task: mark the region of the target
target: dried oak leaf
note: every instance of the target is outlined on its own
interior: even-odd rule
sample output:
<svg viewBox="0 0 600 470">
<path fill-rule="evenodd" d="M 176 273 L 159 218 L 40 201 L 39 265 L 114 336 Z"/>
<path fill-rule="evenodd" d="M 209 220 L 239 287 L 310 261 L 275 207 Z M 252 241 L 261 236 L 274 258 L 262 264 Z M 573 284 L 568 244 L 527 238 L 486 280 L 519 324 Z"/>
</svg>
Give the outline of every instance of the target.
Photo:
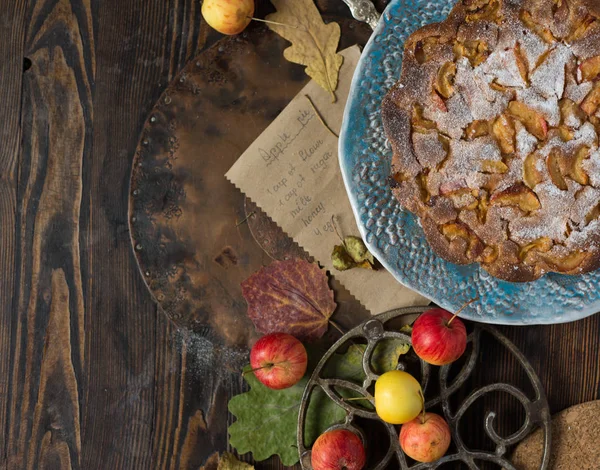
<svg viewBox="0 0 600 470">
<path fill-rule="evenodd" d="M 356 267 L 366 269 L 373 269 L 374 259 L 373 255 L 368 250 L 365 244 L 361 238 L 354 236 L 348 236 L 343 239 L 343 245 L 335 245 L 331 256 L 333 268 L 339 271 L 344 271 Z"/>
<path fill-rule="evenodd" d="M 260 333 L 282 332 L 290 334 L 301 340 L 310 340 L 320 338 L 326 332 L 329 320 L 336 307 L 333 291 L 329 288 L 327 275 L 316 265 L 301 259 L 294 259 L 283 261 L 276 261 L 251 276 L 241 284 L 242 293 L 248 304 L 248 315 Z"/>
<path fill-rule="evenodd" d="M 335 93 L 338 83 L 339 70 L 343 62 L 343 56 L 336 53 L 341 34 L 339 25 L 334 22 L 325 25 L 313 0 L 270 0 L 276 8 L 277 12 L 267 16 L 267 20 L 282 23 L 282 25 L 268 24 L 269 28 L 290 42 L 293 45 L 284 50 L 284 56 L 288 61 L 307 66 L 305 72 L 312 78 L 324 89 L 332 95 L 332 102 L 336 102 Z"/>
<path fill-rule="evenodd" d="M 239 461 L 234 455 L 228 452 L 224 452 L 221 456 L 219 460 L 217 470 L 254 470 L 254 466 L 244 462 Z"/>
</svg>

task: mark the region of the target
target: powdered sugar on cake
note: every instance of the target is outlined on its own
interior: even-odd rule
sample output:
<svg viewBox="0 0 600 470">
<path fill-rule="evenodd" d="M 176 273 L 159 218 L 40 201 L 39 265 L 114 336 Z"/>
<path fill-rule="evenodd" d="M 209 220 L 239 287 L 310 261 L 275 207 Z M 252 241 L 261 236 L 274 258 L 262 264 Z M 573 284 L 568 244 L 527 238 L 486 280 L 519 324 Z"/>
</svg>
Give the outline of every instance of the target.
<svg viewBox="0 0 600 470">
<path fill-rule="evenodd" d="M 532 5 L 516 0 L 505 0 L 496 19 L 479 21 L 463 17 L 421 38 L 441 38 L 424 45 L 414 72 L 406 74 L 412 84 L 411 103 L 418 103 L 423 117 L 412 117 L 413 121 L 412 149 L 422 170 L 416 185 L 427 189 L 417 194 L 416 211 L 419 216 L 432 218 L 440 232 L 427 232 L 428 239 L 442 237 L 435 250 L 462 237 L 466 226 L 485 247 L 499 250 L 498 255 L 508 267 L 526 271 L 524 278 L 534 279 L 541 274 L 539 270 L 534 274 L 531 266 L 512 266 L 540 262 L 536 269 L 552 270 L 571 254 L 600 247 L 600 152 L 598 140 L 600 110 L 589 98 L 600 75 L 591 76 L 590 66 L 582 73 L 581 64 L 600 48 L 587 38 L 573 39 L 573 24 L 558 29 L 547 26 L 553 15 L 551 1 L 541 0 L 546 11 L 524 11 Z M 572 38 L 566 41 L 552 35 L 564 30 Z M 569 17 L 568 21 L 584 21 L 581 12 Z M 448 228 L 441 225 L 456 220 L 461 228 Z M 405 108 L 408 104 L 398 92 L 397 105 Z M 474 257 L 486 267 L 496 262 Z M 524 262 L 529 249 L 540 251 Z M 396 153 L 399 169 L 404 165 L 402 155 Z M 576 265 L 577 257 L 568 259 L 566 266 Z M 475 246 L 472 241 L 462 239 L 462 246 Z M 431 221 L 423 227 L 432 227 Z"/>
</svg>

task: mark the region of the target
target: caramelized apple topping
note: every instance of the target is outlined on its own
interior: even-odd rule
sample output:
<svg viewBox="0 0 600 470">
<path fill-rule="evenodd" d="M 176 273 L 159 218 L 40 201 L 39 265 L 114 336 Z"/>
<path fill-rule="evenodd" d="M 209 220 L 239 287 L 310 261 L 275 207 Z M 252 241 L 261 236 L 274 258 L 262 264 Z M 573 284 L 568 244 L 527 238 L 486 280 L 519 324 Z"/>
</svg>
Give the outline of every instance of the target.
<svg viewBox="0 0 600 470">
<path fill-rule="evenodd" d="M 538 209 L 541 207 L 538 197 L 532 190 L 523 184 L 518 183 L 500 192 L 496 193 L 491 197 L 490 202 L 492 205 L 517 207 L 524 212 L 529 213 Z"/>
<path fill-rule="evenodd" d="M 391 175 L 389 183 L 391 188 L 395 188 L 401 185 L 401 184 L 409 179 L 408 175 L 402 172 L 397 172 L 392 175 Z"/>
<path fill-rule="evenodd" d="M 559 137 L 565 142 L 567 142 L 573 140 L 575 135 L 573 130 L 568 127 L 569 126 L 563 125 L 561 125 L 557 128 Z"/>
<path fill-rule="evenodd" d="M 588 81 L 600 79 L 600 56 L 595 56 L 584 61 L 580 64 L 579 69 L 581 72 L 581 76 L 583 81 Z"/>
<path fill-rule="evenodd" d="M 483 251 L 479 258 L 480 262 L 484 263 L 485 264 L 490 264 L 494 262 L 498 257 L 498 250 L 496 247 L 492 246 L 486 246 Z"/>
<path fill-rule="evenodd" d="M 498 142 L 502 153 L 505 154 L 511 154 L 515 152 L 515 137 L 516 133 L 513 121 L 509 117 L 503 114 L 496 119 L 492 125 L 492 132 Z"/>
<path fill-rule="evenodd" d="M 571 161 L 571 165 L 568 173 L 571 178 L 578 183 L 582 185 L 589 185 L 589 177 L 583 168 L 583 164 L 585 160 L 589 157 L 591 148 L 584 146 L 579 148 L 574 157 Z"/>
<path fill-rule="evenodd" d="M 508 113 L 519 120 L 526 128 L 528 132 L 532 134 L 540 140 L 546 139 L 548 127 L 546 122 L 542 115 L 530 108 L 526 105 L 519 101 L 510 101 L 508 108 Z"/>
<path fill-rule="evenodd" d="M 529 83 L 528 75 L 528 71 L 527 60 L 522 50 L 519 42 L 517 42 L 514 50 L 516 62 L 521 76 L 524 82 L 527 84 Z"/>
<path fill-rule="evenodd" d="M 469 60 L 472 66 L 475 67 L 479 65 L 485 61 L 489 55 L 488 46 L 485 41 L 477 40 L 473 40 L 471 41 L 456 41 L 454 44 L 453 49 L 455 60 L 465 57 Z"/>
<path fill-rule="evenodd" d="M 534 19 L 530 12 L 526 10 L 522 10 L 520 13 L 520 18 L 526 27 L 542 38 L 545 42 L 551 44 L 557 41 L 553 35 L 549 29 L 538 23 Z"/>
<path fill-rule="evenodd" d="M 478 200 L 476 210 L 478 219 L 481 224 L 485 224 L 487 219 L 487 215 L 489 204 L 489 195 L 484 192 Z"/>
<path fill-rule="evenodd" d="M 546 160 L 548 171 L 553 184 L 563 191 L 569 190 L 561 170 L 561 160 L 563 157 L 558 149 L 553 148 L 549 154 Z"/>
<path fill-rule="evenodd" d="M 489 131 L 489 123 L 485 120 L 477 120 L 472 122 L 467 126 L 465 130 L 464 135 L 465 140 L 469 140 L 470 141 L 483 136 L 488 135 Z"/>
<path fill-rule="evenodd" d="M 431 57 L 435 54 L 435 50 L 440 44 L 441 40 L 439 36 L 429 36 L 431 37 L 424 38 L 416 42 L 414 51 L 414 55 L 416 59 L 419 64 L 423 64 L 431 59 Z"/>
<path fill-rule="evenodd" d="M 561 116 L 561 123 L 569 127 L 575 127 L 571 124 L 578 122 L 580 123 L 585 120 L 586 116 L 580 107 L 573 101 L 567 98 L 560 99 L 559 105 Z"/>
<path fill-rule="evenodd" d="M 416 180 L 420 193 L 420 198 L 425 204 L 429 204 L 431 200 L 431 195 L 428 189 L 427 182 L 427 174 L 429 170 L 427 169 L 417 175 Z"/>
<path fill-rule="evenodd" d="M 414 131 L 422 133 L 426 133 L 433 129 L 437 129 L 436 123 L 423 117 L 423 108 L 418 104 L 414 104 L 412 111 L 412 126 Z"/>
<path fill-rule="evenodd" d="M 503 161 L 499 160 L 482 160 L 482 172 L 490 174 L 503 174 L 508 171 L 508 167 Z"/>
<path fill-rule="evenodd" d="M 599 203 L 586 215 L 585 220 L 585 224 L 587 225 L 593 221 L 594 220 L 599 218 L 600 216 L 600 203 Z"/>
<path fill-rule="evenodd" d="M 473 232 L 464 224 L 460 222 L 452 222 L 443 225 L 441 229 L 442 233 L 446 238 L 450 242 L 461 239 L 467 242 L 466 255 L 468 259 L 474 259 L 480 255 L 484 249 L 484 245 L 477 235 Z"/>
<path fill-rule="evenodd" d="M 581 105 L 581 109 L 589 116 L 594 115 L 600 106 L 600 82 L 597 82 L 593 89 L 590 91 L 583 101 Z"/>
<path fill-rule="evenodd" d="M 591 15 L 587 15 L 585 19 L 579 23 L 577 27 L 570 33 L 566 40 L 571 43 L 581 39 L 585 37 L 589 30 L 596 24 L 598 20 Z"/>
<path fill-rule="evenodd" d="M 544 253 L 549 251 L 552 247 L 553 243 L 551 239 L 547 237 L 540 237 L 532 242 L 520 248 L 519 253 L 519 260 L 524 261 L 530 252 L 535 251 Z"/>
<path fill-rule="evenodd" d="M 501 7 L 500 0 L 489 0 L 485 2 L 476 2 L 479 3 L 484 3 L 481 7 L 473 9 L 468 12 L 465 18 L 466 22 L 471 22 L 483 20 L 498 22 L 500 19 L 498 14 Z"/>
<path fill-rule="evenodd" d="M 542 181 L 543 177 L 541 172 L 537 166 L 540 158 L 538 154 L 534 152 L 528 155 L 525 159 L 523 169 L 523 179 L 525 183 L 529 188 L 533 189 L 538 184 Z"/>
<path fill-rule="evenodd" d="M 585 252 L 580 251 L 576 251 L 564 257 L 558 258 L 547 255 L 544 258 L 548 264 L 550 264 L 556 271 L 564 273 L 573 271 L 580 267 L 584 261 L 588 258 L 589 254 Z"/>
<path fill-rule="evenodd" d="M 443 98 L 447 99 L 451 97 L 454 93 L 454 78 L 456 74 L 456 66 L 454 62 L 445 62 L 440 68 L 437 75 L 437 79 L 434 86 L 437 91 Z"/>
</svg>

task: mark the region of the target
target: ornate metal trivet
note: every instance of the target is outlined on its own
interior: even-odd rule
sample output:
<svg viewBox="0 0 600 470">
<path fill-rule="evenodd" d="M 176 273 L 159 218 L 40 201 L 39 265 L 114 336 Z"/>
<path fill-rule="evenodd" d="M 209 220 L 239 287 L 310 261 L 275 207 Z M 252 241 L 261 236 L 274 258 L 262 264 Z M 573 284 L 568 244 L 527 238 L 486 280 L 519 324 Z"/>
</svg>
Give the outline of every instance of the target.
<svg viewBox="0 0 600 470">
<path fill-rule="evenodd" d="M 378 376 L 371 367 L 371 357 L 377 343 L 386 338 L 395 338 L 411 343 L 410 335 L 389 329 L 388 323 L 401 317 L 422 313 L 427 306 L 395 310 L 376 316 L 351 330 L 332 346 L 316 367 L 305 389 L 300 409 L 298 427 L 298 445 L 303 469 L 311 470 L 310 450 L 305 447 L 303 441 L 306 413 L 312 393 L 319 387 L 334 401 L 347 412 L 345 423 L 337 426 L 355 431 L 364 438 L 364 434 L 357 422 L 362 419 L 378 421 L 384 425 L 389 435 L 390 447 L 376 464 L 369 455 L 369 467 L 378 470 L 394 465 L 394 459 L 402 470 L 415 470 L 434 469 L 451 462 L 463 462 L 470 470 L 480 469 L 479 462 L 486 462 L 507 470 L 516 470 L 507 454 L 510 448 L 522 440 L 536 427 L 542 427 L 544 434 L 544 443 L 541 470 L 547 470 L 550 456 L 551 434 L 549 405 L 541 383 L 531 365 L 519 350 L 504 336 L 491 326 L 476 324 L 468 337 L 469 344 L 464 364 L 455 377 L 449 381 L 452 364 L 439 368 L 439 390 L 432 392 L 433 384 L 432 377 L 435 367 L 419 360 L 416 367 L 420 370 L 420 379 L 426 400 L 426 408 L 440 407 L 451 429 L 453 445 L 445 457 L 433 463 L 415 463 L 411 465 L 401 449 L 398 440 L 399 427 L 384 423 L 375 412 L 343 399 L 336 389 L 349 389 L 363 396 L 372 394 L 368 389 L 374 384 Z M 461 403 L 452 409 L 451 399 L 463 386 L 474 371 L 479 353 L 482 334 L 492 337 L 506 348 L 518 361 L 527 375 L 535 396 L 533 400 L 515 386 L 507 383 L 493 383 L 470 391 Z M 526 417 L 520 428 L 510 436 L 501 437 L 495 427 L 496 412 L 488 411 L 482 419 L 483 430 L 496 447 L 491 451 L 473 450 L 468 447 L 460 432 L 460 420 L 475 401 L 493 392 L 506 392 L 521 403 Z M 366 378 L 362 384 L 334 378 L 324 378 L 322 374 L 325 364 L 336 353 L 341 351 L 350 342 L 367 342 L 363 358 L 363 367 Z M 404 369 L 410 366 L 402 360 L 397 368 Z M 470 433 L 482 430 L 470 429 Z"/>
</svg>

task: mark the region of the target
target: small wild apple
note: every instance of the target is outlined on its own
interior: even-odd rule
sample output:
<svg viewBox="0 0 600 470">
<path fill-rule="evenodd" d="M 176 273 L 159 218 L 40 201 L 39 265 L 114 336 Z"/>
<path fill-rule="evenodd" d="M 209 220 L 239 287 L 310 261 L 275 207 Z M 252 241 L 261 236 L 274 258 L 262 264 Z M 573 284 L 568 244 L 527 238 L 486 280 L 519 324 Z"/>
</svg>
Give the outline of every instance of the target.
<svg viewBox="0 0 600 470">
<path fill-rule="evenodd" d="M 451 435 L 449 427 L 446 421 L 440 416 L 436 414 L 427 412 L 420 416 L 409 422 L 402 425 L 399 437 L 399 441 L 402 449 L 406 455 L 419 462 L 433 462 L 439 459 L 445 454 L 449 447 L 451 439 Z"/>
<path fill-rule="evenodd" d="M 423 396 L 421 387 L 419 383 L 413 376 L 406 372 L 398 370 L 392 370 L 381 375 L 377 380 L 375 384 L 375 391 L 374 395 L 376 412 L 381 419 L 386 422 L 392 424 L 401 424 L 409 421 L 415 418 L 423 409 Z"/>
<path fill-rule="evenodd" d="M 250 356 L 251 367 L 257 379 L 267 387 L 278 390 L 290 387 L 300 381 L 306 371 L 307 365 L 307 355 L 305 347 L 297 338 L 285 333 L 271 333 L 259 339 L 252 348 Z"/>
<path fill-rule="evenodd" d="M 364 467 L 366 459 L 366 454 L 364 446 L 360 437 L 353 432 L 345 429 L 336 429 L 326 432 L 318 437 L 312 448 L 311 455 L 311 463 L 313 470 L 360 470 Z"/>
<path fill-rule="evenodd" d="M 250 22 L 254 12 L 254 0 L 204 0 L 201 9 L 202 14 L 207 23 L 213 28 L 223 34 L 230 35 L 234 35 L 243 31 Z"/>
<path fill-rule="evenodd" d="M 464 353 L 467 343 L 467 335 L 465 325 L 460 319 L 444 309 L 437 308 L 425 312 L 414 322 L 412 333 L 412 343 L 416 354 L 427 363 L 440 366 L 451 363 L 458 359 Z"/>
</svg>

